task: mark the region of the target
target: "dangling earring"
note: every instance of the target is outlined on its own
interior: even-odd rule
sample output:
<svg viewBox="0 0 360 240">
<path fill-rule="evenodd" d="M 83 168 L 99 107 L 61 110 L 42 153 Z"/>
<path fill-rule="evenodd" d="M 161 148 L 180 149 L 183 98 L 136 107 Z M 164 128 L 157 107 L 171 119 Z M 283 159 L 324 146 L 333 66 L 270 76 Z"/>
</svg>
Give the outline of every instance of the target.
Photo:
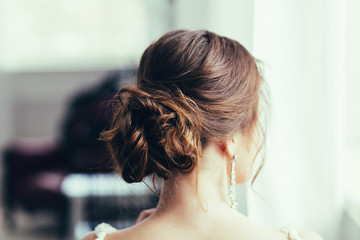
<svg viewBox="0 0 360 240">
<path fill-rule="evenodd" d="M 230 199 L 231 204 L 231 208 L 235 208 L 236 209 L 238 204 L 237 204 L 235 200 L 236 200 L 235 187 L 236 183 L 235 168 L 235 160 L 237 157 L 237 155 L 234 155 L 231 164 L 231 168 L 230 181 L 231 185 L 229 186 L 229 190 L 228 195 Z"/>
</svg>

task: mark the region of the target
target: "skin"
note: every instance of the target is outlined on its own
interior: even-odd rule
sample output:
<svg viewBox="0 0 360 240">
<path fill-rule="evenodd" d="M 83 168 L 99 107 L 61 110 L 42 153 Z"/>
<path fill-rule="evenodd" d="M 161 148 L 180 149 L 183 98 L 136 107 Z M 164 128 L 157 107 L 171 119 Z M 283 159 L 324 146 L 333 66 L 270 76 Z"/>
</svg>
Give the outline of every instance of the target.
<svg viewBox="0 0 360 240">
<path fill-rule="evenodd" d="M 262 226 L 252 222 L 244 215 L 230 207 L 230 201 L 228 195 L 228 189 L 231 159 L 237 153 L 236 166 L 237 183 L 244 183 L 250 179 L 254 155 L 256 154 L 258 139 L 251 141 L 239 133 L 225 141 L 219 142 L 209 142 L 204 149 L 196 171 L 186 175 L 180 174 L 175 174 L 163 183 L 162 193 L 157 208 L 148 210 L 141 214 L 135 226 L 109 234 L 105 238 L 105 240 L 127 240 L 140 239 L 153 240 L 172 239 L 203 240 L 237 239 L 248 240 L 252 239 L 283 240 L 288 239 L 288 235 L 280 231 Z M 302 231 L 299 235 L 305 240 L 322 240 L 319 235 L 310 231 Z M 82 240 L 93 240 L 97 237 L 92 231 Z M 196 175 L 198 175 L 197 193 L 195 192 L 196 186 Z"/>
</svg>

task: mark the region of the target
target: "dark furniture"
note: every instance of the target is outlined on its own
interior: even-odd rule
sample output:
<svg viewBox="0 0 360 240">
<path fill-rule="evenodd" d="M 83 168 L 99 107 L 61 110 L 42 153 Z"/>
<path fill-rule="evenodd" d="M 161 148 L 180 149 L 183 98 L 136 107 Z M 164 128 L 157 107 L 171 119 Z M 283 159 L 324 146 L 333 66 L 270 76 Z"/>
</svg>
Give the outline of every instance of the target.
<svg viewBox="0 0 360 240">
<path fill-rule="evenodd" d="M 40 210 L 54 213 L 58 219 L 59 227 L 59 233 L 61 234 L 65 231 L 68 208 L 67 200 L 60 190 L 61 183 L 68 171 L 63 163 L 64 157 L 64 153 L 60 150 L 55 142 L 47 140 L 37 139 L 19 139 L 14 142 L 10 143 L 5 149 L 3 153 L 4 165 L 4 190 L 3 197 L 5 207 L 4 212 L 7 225 L 12 231 L 16 229 L 15 213 L 18 207 L 31 214 Z"/>
<path fill-rule="evenodd" d="M 99 134 L 107 125 L 111 112 L 107 101 L 124 85 L 132 84 L 135 74 L 135 69 L 128 69 L 109 73 L 98 85 L 77 94 L 70 103 L 68 110 L 59 129 L 61 130 L 60 139 L 51 140 L 37 139 L 17 139 L 7 145 L 3 152 L 4 179 L 3 196 L 5 207 L 5 220 L 10 228 L 16 228 L 16 223 L 13 216 L 17 208 L 21 208 L 30 213 L 37 211 L 49 211 L 55 214 L 59 224 L 59 233 L 65 235 L 69 211 L 69 200 L 61 190 L 61 185 L 66 175 L 77 173 L 83 174 L 102 173 L 108 173 L 112 172 L 112 166 L 106 153 L 104 143 L 98 140 Z"/>
</svg>

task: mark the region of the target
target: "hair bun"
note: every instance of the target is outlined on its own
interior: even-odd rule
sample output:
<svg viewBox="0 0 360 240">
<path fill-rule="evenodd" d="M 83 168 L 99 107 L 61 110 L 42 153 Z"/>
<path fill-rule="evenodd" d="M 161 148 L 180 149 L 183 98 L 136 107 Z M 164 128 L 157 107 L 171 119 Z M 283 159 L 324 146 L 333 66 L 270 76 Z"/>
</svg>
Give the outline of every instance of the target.
<svg viewBox="0 0 360 240">
<path fill-rule="evenodd" d="M 201 149 L 200 136 L 201 125 L 200 112 L 196 104 L 179 90 L 174 91 L 170 94 L 161 90 L 144 91 L 134 87 L 123 87 L 114 98 L 115 110 L 113 120 L 109 131 L 103 131 L 101 135 L 101 139 L 107 142 L 112 156 L 120 170 L 125 181 L 130 183 L 142 181 L 145 176 L 154 173 L 166 180 L 172 172 L 177 171 L 184 173 L 190 172 L 195 166 Z"/>
</svg>

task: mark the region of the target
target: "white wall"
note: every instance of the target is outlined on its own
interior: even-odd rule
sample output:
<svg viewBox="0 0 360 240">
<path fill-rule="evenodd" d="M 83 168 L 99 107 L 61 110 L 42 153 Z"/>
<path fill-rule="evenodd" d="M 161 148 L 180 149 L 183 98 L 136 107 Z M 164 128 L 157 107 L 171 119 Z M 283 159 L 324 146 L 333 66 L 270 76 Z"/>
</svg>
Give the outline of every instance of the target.
<svg viewBox="0 0 360 240">
<path fill-rule="evenodd" d="M 360 87 L 360 70 L 359 66 L 360 46 L 360 30 L 359 26 L 360 18 L 359 12 L 360 8 L 360 2 L 356 0 L 347 0 L 347 22 L 346 57 L 346 69 L 347 79 L 345 89 L 345 140 L 346 144 L 345 147 L 346 152 L 345 159 L 345 169 L 346 173 L 345 177 L 346 199 L 346 207 L 348 214 L 350 217 L 346 223 L 356 222 L 357 223 L 348 224 L 348 226 L 345 230 L 350 239 L 359 239 L 360 233 L 360 191 L 358 191 L 360 184 L 360 177 L 359 173 L 360 165 Z M 354 229 L 356 225 L 358 228 Z"/>
<path fill-rule="evenodd" d="M 194 30 L 197 29 L 207 29 L 216 33 L 222 35 L 232 38 L 238 41 L 250 50 L 252 49 L 253 35 L 253 10 L 254 2 L 249 0 L 200 0 L 196 1 L 188 0 L 179 0 L 175 2 L 175 28 L 182 28 Z"/>
<path fill-rule="evenodd" d="M 11 129 L 12 129 L 10 111 L 11 113 L 11 108 L 9 100 L 9 88 L 8 83 L 0 72 L 0 134 L 0 149 L 1 151 L 1 147 L 8 139 L 12 132 Z"/>
<path fill-rule="evenodd" d="M 345 107 L 346 113 L 346 141 L 350 144 L 356 144 L 360 146 L 360 86 L 360 69 L 359 65 L 360 47 L 360 30 L 359 26 L 360 18 L 359 16 L 360 2 L 356 0 L 348 0 L 347 20 L 346 59 L 346 71 L 347 75 L 346 88 L 346 109 Z"/>
<path fill-rule="evenodd" d="M 10 129 L 12 137 L 47 137 L 52 138 L 57 136 L 58 126 L 62 119 L 69 100 L 75 93 L 91 86 L 103 77 L 105 71 L 88 71 L 84 72 L 54 72 L 32 73 L 21 73 L 3 74 L 7 84 L 8 102 L 7 107 L 8 115 L 12 125 L 8 125 L 8 129 Z"/>
</svg>

